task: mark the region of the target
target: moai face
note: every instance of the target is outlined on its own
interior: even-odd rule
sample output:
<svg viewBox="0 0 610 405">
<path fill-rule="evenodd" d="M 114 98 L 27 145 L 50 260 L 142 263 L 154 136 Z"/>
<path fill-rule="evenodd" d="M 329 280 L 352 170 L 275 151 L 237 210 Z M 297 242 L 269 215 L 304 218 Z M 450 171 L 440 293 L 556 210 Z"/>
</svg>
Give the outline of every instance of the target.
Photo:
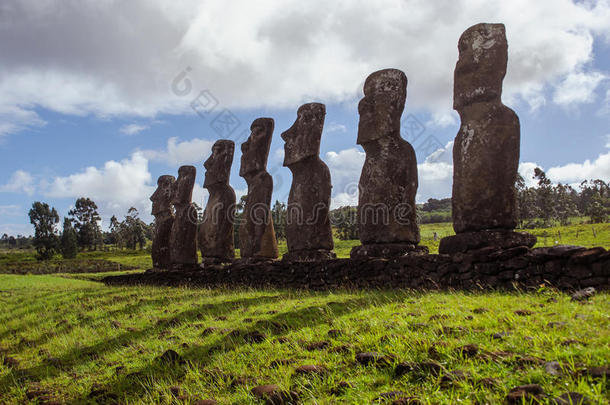
<svg viewBox="0 0 610 405">
<path fill-rule="evenodd" d="M 175 177 L 168 175 L 163 175 L 158 178 L 157 184 L 158 186 L 156 190 L 149 199 L 153 202 L 151 215 L 157 215 L 166 212 L 170 211 L 171 202 L 172 194 L 172 186 L 175 181 Z"/>
<path fill-rule="evenodd" d="M 508 57 L 507 52 L 508 48 L 504 24 L 477 24 L 464 32 L 460 38 L 458 44 L 459 55 L 454 74 L 454 109 L 459 110 L 462 106 L 484 101 L 500 100 L 502 91 L 502 82 L 506 72 Z"/>
<path fill-rule="evenodd" d="M 316 103 L 309 103 L 301 106 L 297 112 L 297 118 L 294 124 L 287 130 L 280 135 L 285 142 L 284 151 L 285 149 L 284 166 L 289 166 L 311 156 L 318 156 L 320 151 L 320 142 L 326 113 L 324 104 Z"/>
<path fill-rule="evenodd" d="M 251 133 L 247 141 L 241 144 L 242 153 L 240 171 L 239 175 L 243 177 L 249 174 L 265 171 L 274 127 L 274 120 L 271 118 L 257 118 L 251 125 Z"/>
<path fill-rule="evenodd" d="M 189 205 L 192 201 L 192 193 L 196 178 L 196 168 L 193 166 L 188 165 L 179 167 L 178 178 L 173 184 L 172 191 L 172 204 L 177 205 Z"/>
<path fill-rule="evenodd" d="M 372 73 L 366 80 L 364 86 L 364 96 L 358 105 L 358 109 L 360 117 L 359 122 L 357 144 L 364 144 L 384 137 L 400 135 L 400 120 L 405 105 L 407 81 L 406 75 L 402 71 L 395 69 L 385 69 Z"/>
<path fill-rule="evenodd" d="M 204 183 L 205 188 L 218 184 L 229 184 L 230 173 L 234 152 L 234 142 L 229 140 L 217 140 L 212 148 L 212 154 L 204 163 L 204 168 L 206 169 Z"/>
</svg>

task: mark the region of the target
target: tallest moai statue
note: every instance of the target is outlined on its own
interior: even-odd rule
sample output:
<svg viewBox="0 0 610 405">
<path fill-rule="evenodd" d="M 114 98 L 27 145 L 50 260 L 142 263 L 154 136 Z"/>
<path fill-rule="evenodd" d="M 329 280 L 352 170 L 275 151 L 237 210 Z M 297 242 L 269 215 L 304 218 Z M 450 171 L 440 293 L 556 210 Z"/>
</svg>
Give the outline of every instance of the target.
<svg viewBox="0 0 610 405">
<path fill-rule="evenodd" d="M 508 57 L 508 49 L 504 24 L 482 24 L 473 25 L 463 33 L 458 44 L 459 55 L 454 74 L 454 109 L 460 114 L 461 126 L 455 140 L 453 150 L 453 162 L 454 168 L 452 202 L 453 227 L 457 235 L 442 239 L 439 249 L 440 253 L 451 253 L 491 246 L 506 248 L 518 246 L 533 246 L 536 238 L 527 234 L 512 232 L 517 225 L 515 184 L 520 154 L 520 123 L 516 113 L 501 102 L 502 83 L 506 73 Z"/>
</svg>

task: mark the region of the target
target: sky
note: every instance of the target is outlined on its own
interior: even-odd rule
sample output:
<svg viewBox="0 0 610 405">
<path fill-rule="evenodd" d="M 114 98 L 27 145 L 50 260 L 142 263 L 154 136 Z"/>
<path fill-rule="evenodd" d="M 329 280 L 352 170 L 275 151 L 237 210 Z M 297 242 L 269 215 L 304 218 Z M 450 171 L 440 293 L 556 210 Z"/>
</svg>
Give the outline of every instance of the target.
<svg viewBox="0 0 610 405">
<path fill-rule="evenodd" d="M 258 117 L 274 117 L 275 129 L 267 168 L 274 178 L 274 200 L 287 201 L 292 175 L 282 164 L 284 143 L 279 135 L 293 124 L 299 106 L 308 102 L 323 102 L 327 110 L 320 155 L 330 168 L 333 185 L 332 207 L 357 204 L 357 184 L 365 154 L 356 143 L 358 119 L 357 106 L 366 76 L 377 70 L 390 67 L 403 70 L 408 78 L 407 100 L 402 122 L 401 134 L 417 151 L 419 184 L 417 202 L 450 196 L 452 179 L 451 144 L 459 128 L 459 116 L 452 109 L 453 73 L 458 54 L 456 45 L 462 32 L 478 22 L 505 23 L 510 51 L 502 101 L 517 112 L 521 123 L 520 172 L 530 185 L 534 167 L 542 167 L 553 181 L 575 185 L 588 178 L 610 179 L 610 0 L 592 1 L 549 0 L 529 1 L 462 0 L 290 1 L 102 0 L 3 0 L 0 4 L 0 233 L 29 235 L 34 232 L 27 215 L 33 201 L 45 201 L 64 216 L 79 197 L 90 197 L 97 203 L 105 229 L 112 214 L 122 219 L 132 205 L 146 222 L 152 221 L 150 197 L 161 174 L 177 175 L 179 165 L 196 165 L 198 173 L 193 201 L 204 207 L 208 193 L 202 188 L 204 164 L 216 139 L 233 139 L 237 144 L 230 182 L 239 197 L 247 192 L 246 182 L 239 176 L 240 144 L 248 137 L 250 123 Z"/>
</svg>

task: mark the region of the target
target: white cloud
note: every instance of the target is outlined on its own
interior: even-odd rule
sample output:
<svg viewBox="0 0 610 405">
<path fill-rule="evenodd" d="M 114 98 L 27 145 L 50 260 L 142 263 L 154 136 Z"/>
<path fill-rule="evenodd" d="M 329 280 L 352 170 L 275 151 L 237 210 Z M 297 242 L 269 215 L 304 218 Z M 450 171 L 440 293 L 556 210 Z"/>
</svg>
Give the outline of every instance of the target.
<svg viewBox="0 0 610 405">
<path fill-rule="evenodd" d="M 327 133 L 331 133 L 336 132 L 345 133 L 347 132 L 347 128 L 345 125 L 333 122 L 328 125 L 326 125 L 324 129 Z"/>
<path fill-rule="evenodd" d="M 43 127 L 46 123 L 35 111 L 26 109 L 20 106 L 0 105 L 0 139 L 2 139 L 5 135 L 18 132 L 30 128 Z"/>
<path fill-rule="evenodd" d="M 17 205 L 0 205 L 0 216 L 4 217 L 17 216 L 23 215 L 22 211 L 21 206 Z"/>
<path fill-rule="evenodd" d="M 581 163 L 571 163 L 564 165 L 552 167 L 546 171 L 548 178 L 555 183 L 571 184 L 578 183 L 584 180 L 593 179 L 601 179 L 605 181 L 610 181 L 610 152 L 601 154 L 593 161 L 588 159 Z"/>
<path fill-rule="evenodd" d="M 151 205 L 149 198 L 155 189 L 151 174 L 148 169 L 148 160 L 140 153 L 136 152 L 127 159 L 119 161 L 107 161 L 102 168 L 88 167 L 77 173 L 61 177 L 56 177 L 47 183 L 40 183 L 45 196 L 55 198 L 70 198 L 89 197 L 97 203 L 102 216 L 108 217 L 114 214 L 120 217 L 132 206 L 136 207 L 143 218 L 151 219 L 149 214 Z"/>
<path fill-rule="evenodd" d="M 543 168 L 535 162 L 521 162 L 518 167 L 518 173 L 523 177 L 524 181 L 526 187 L 537 187 L 537 180 L 534 179 L 534 172 L 536 167 Z"/>
<path fill-rule="evenodd" d="M 34 234 L 34 230 L 33 225 L 20 223 L 21 224 L 0 224 L 0 235 L 5 234 L 5 233 L 10 236 L 18 236 L 16 235 L 30 236 Z"/>
<path fill-rule="evenodd" d="M 0 129 L 0 133 L 14 132 L 42 122 L 35 112 L 37 106 L 61 113 L 82 115 L 151 117 L 161 113 L 192 113 L 188 104 L 202 89 L 209 89 L 224 107 L 295 107 L 313 95 L 315 99 L 328 103 L 354 100 L 360 93 L 363 79 L 374 70 L 390 66 L 403 69 L 409 78 L 409 106 L 446 114 L 451 111 L 453 72 L 457 56 L 457 40 L 465 28 L 482 21 L 497 21 L 506 23 L 509 45 L 509 65 L 505 85 L 506 99 L 526 101 L 534 108 L 545 103 L 544 90 L 559 86 L 553 102 L 589 102 L 596 78 L 589 68 L 595 35 L 610 38 L 610 3 L 604 0 L 593 3 L 564 0 L 531 1 L 527 0 L 475 2 L 466 0 L 446 2 L 388 0 L 369 2 L 356 0 L 340 2 L 287 0 L 281 3 L 269 0 L 259 2 L 210 0 L 203 3 L 197 0 L 177 2 L 157 0 L 63 2 L 59 0 L 3 0 L 0 30 L 0 105 L 12 108 Z M 189 65 L 191 69 L 177 87 L 185 92 L 172 91 L 172 80 Z M 576 91 L 574 83 L 584 82 L 587 91 Z"/>
<path fill-rule="evenodd" d="M 606 142 L 605 146 L 606 148 L 610 148 L 610 134 L 608 134 L 604 137 L 606 138 Z"/>
<path fill-rule="evenodd" d="M 449 141 L 444 147 L 439 149 L 428 156 L 423 163 L 418 164 L 418 190 L 416 200 L 419 203 L 425 202 L 430 198 L 434 198 L 438 199 L 450 197 L 452 193 L 453 167 L 452 157 L 453 141 Z"/>
<path fill-rule="evenodd" d="M 191 140 L 179 142 L 177 137 L 172 137 L 168 139 L 166 150 L 143 150 L 139 152 L 149 160 L 163 162 L 170 166 L 177 166 L 193 164 L 201 164 L 209 157 L 214 141 L 195 138 Z"/>
<path fill-rule="evenodd" d="M 139 133 L 150 128 L 148 125 L 138 124 L 133 124 L 125 125 L 119 129 L 120 132 L 126 135 L 134 135 Z"/>
<path fill-rule="evenodd" d="M 30 195 L 31 195 L 35 192 L 34 178 L 31 174 L 25 171 L 21 170 L 16 170 L 13 174 L 9 180 L 6 184 L 0 186 L 0 192 L 24 193 Z"/>
<path fill-rule="evenodd" d="M 582 73 L 584 72 L 570 73 L 562 82 L 558 84 L 553 96 L 553 101 L 557 104 L 566 106 L 583 103 L 592 103 L 595 99 L 595 91 L 598 86 L 606 77 L 602 74 L 598 72 Z"/>
</svg>

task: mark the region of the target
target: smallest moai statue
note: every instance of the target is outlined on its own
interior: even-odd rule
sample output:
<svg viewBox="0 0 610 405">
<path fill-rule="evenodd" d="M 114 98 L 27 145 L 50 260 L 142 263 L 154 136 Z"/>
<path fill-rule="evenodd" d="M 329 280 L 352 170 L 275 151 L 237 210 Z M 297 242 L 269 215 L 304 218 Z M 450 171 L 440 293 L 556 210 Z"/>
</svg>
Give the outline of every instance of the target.
<svg viewBox="0 0 610 405">
<path fill-rule="evenodd" d="M 234 226 L 236 199 L 235 192 L 229 184 L 230 174 L 234 153 L 234 142 L 230 140 L 217 140 L 212 148 L 212 155 L 204 162 L 205 174 L 204 186 L 209 192 L 209 197 L 199 229 L 199 246 L 202 257 L 202 266 L 209 264 L 229 263 L 235 258 L 234 243 Z"/>
<path fill-rule="evenodd" d="M 153 238 L 151 254 L 154 268 L 159 269 L 167 269 L 171 268 L 170 247 L 171 232 L 174 219 L 171 203 L 172 193 L 172 187 L 175 180 L 175 176 L 166 175 L 158 177 L 157 188 L 150 198 L 152 202 L 152 214 L 155 219 L 155 229 Z"/>
<path fill-rule="evenodd" d="M 178 178 L 173 184 L 172 191 L 172 203 L 175 209 L 175 219 L 172 227 L 170 244 L 171 250 L 171 258 L 172 268 L 178 269 L 182 267 L 186 267 L 197 264 L 197 211 L 192 202 L 192 194 L 196 178 L 196 167 L 188 165 L 179 167 Z"/>
</svg>

